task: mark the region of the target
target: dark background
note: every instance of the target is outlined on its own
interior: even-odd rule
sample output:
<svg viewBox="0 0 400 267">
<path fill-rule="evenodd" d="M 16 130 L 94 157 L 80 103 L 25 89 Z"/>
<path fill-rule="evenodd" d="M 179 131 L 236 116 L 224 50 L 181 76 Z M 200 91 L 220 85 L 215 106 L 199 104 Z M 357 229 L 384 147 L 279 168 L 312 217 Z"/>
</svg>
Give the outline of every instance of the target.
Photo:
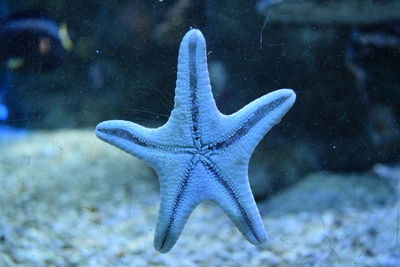
<svg viewBox="0 0 400 267">
<path fill-rule="evenodd" d="M 386 34 L 400 41 L 399 20 L 383 18 L 379 20 L 359 23 L 337 20 L 317 21 L 295 20 L 290 17 L 282 19 L 271 9 L 271 18 L 266 20 L 269 12 L 256 9 L 256 1 L 192 1 L 188 0 L 164 1 L 121 0 L 117 1 L 49 1 L 43 1 L 14 1 L 8 5 L 13 11 L 36 7 L 44 10 L 57 21 L 67 23 L 74 48 L 67 56 L 62 68 L 53 73 L 44 75 L 20 74 L 6 99 L 11 111 L 10 125 L 31 129 L 92 128 L 100 121 L 111 119 L 126 119 L 145 125 L 155 127 L 166 121 L 173 105 L 177 58 L 180 40 L 191 27 L 199 28 L 206 37 L 208 54 L 212 83 L 217 104 L 223 113 L 231 113 L 264 94 L 280 88 L 293 88 L 297 94 L 297 100 L 293 108 L 262 142 L 254 157 L 257 165 L 250 170 L 250 174 L 257 168 L 272 173 L 277 165 L 287 166 L 285 173 L 276 173 L 272 187 L 278 189 L 291 183 L 302 173 L 318 169 L 351 172 L 370 170 L 377 162 L 399 163 L 400 73 L 400 42 L 395 46 L 377 45 L 360 45 L 351 36 L 356 31 Z M 363 87 L 357 86 L 357 80 L 348 67 L 349 61 L 365 70 L 367 78 Z M 328 6 L 331 1 L 311 1 L 323 7 Z M 377 1 L 376 5 L 388 4 L 393 1 Z"/>
</svg>

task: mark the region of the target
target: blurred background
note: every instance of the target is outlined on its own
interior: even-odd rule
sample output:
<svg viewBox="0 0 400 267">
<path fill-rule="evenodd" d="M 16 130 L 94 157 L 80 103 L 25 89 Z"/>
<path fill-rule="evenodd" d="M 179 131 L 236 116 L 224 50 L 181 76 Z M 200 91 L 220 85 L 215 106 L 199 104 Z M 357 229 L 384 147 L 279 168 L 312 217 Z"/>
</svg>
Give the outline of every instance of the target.
<svg viewBox="0 0 400 267">
<path fill-rule="evenodd" d="M 400 69 L 400 6 L 398 1 L 328 1 L 263 0 L 257 1 L 195 1 L 187 0 L 165 1 L 94 1 L 16 1 L 2 1 L 4 17 L 23 10 L 39 10 L 58 24 L 66 24 L 74 48 L 63 52 L 63 63 L 48 72 L 38 71 L 14 71 L 12 89 L 8 90 L 3 101 L 8 108 L 9 115 L 6 123 L 14 127 L 28 129 L 93 128 L 98 122 L 108 119 L 125 119 L 154 127 L 164 123 L 173 107 L 173 102 L 178 48 L 181 38 L 190 27 L 200 28 L 207 39 L 209 68 L 214 93 L 219 109 L 228 115 L 257 97 L 280 88 L 293 88 L 298 96 L 296 104 L 279 125 L 273 129 L 256 151 L 257 168 L 251 170 L 251 176 L 265 176 L 265 172 L 269 173 L 269 188 L 273 191 L 293 182 L 302 174 L 311 170 L 329 170 L 350 172 L 370 170 L 377 163 L 394 163 L 399 161 Z M 291 168 L 276 170 L 276 158 Z"/>
</svg>

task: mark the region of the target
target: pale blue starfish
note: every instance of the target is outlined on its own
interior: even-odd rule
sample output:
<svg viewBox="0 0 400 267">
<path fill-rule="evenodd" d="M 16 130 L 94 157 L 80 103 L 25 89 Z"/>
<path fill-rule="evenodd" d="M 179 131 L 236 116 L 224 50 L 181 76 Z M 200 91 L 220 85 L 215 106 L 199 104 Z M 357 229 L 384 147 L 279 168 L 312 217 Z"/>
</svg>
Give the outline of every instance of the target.
<svg viewBox="0 0 400 267">
<path fill-rule="evenodd" d="M 159 175 L 161 200 L 159 215 L 154 242 L 155 248 L 161 252 L 168 252 L 176 242 L 190 214 L 199 203 L 205 200 L 212 200 L 221 206 L 242 233 L 252 244 L 259 245 L 266 241 L 266 235 L 261 218 L 250 189 L 248 179 L 248 166 L 251 155 L 256 146 L 267 132 L 276 124 L 295 102 L 295 93 L 289 89 L 281 89 L 260 97 L 237 112 L 228 116 L 220 113 L 213 98 L 207 67 L 205 39 L 199 30 L 193 29 L 184 36 L 179 51 L 175 101 L 175 105 L 167 123 L 161 127 L 154 129 L 147 128 L 128 121 L 116 120 L 101 122 L 96 128 L 96 133 L 99 138 L 147 162 Z"/>
</svg>

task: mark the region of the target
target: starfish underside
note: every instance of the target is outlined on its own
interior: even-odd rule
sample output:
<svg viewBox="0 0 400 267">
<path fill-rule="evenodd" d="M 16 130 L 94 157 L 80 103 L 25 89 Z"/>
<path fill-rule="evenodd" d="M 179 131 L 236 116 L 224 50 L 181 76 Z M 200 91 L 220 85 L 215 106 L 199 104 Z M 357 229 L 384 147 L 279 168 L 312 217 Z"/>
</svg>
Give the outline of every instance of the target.
<svg viewBox="0 0 400 267">
<path fill-rule="evenodd" d="M 190 214 L 199 203 L 205 200 L 212 200 L 221 206 L 245 237 L 252 243 L 257 245 L 267 241 L 263 224 L 249 186 L 248 177 L 248 165 L 252 152 L 263 137 L 282 117 L 295 102 L 295 93 L 289 89 L 281 89 L 258 98 L 237 112 L 229 116 L 219 113 L 212 94 L 207 67 L 205 41 L 201 31 L 193 29 L 188 32 L 183 39 L 179 51 L 175 101 L 175 106 L 166 124 L 156 129 L 149 129 L 129 121 L 115 120 L 102 122 L 96 128 L 96 134 L 101 139 L 147 162 L 156 172 L 160 180 L 161 203 L 154 243 L 156 249 L 161 252 L 168 252 L 176 242 Z"/>
</svg>

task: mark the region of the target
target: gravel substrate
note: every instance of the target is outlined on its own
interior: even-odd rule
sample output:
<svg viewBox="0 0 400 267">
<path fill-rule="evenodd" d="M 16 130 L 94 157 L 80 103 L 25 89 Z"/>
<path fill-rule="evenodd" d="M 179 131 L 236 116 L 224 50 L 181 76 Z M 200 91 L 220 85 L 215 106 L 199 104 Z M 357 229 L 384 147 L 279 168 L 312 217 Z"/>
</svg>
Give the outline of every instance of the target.
<svg viewBox="0 0 400 267">
<path fill-rule="evenodd" d="M 263 217 L 269 240 L 265 246 L 255 247 L 245 240 L 221 209 L 212 203 L 201 204 L 191 216 L 178 242 L 168 254 L 160 254 L 153 247 L 153 238 L 159 204 L 158 183 L 156 175 L 146 164 L 96 139 L 92 131 L 74 131 L 37 132 L 19 141 L 0 143 L 0 266 L 200 266 L 400 266 L 399 208 L 396 202 L 359 209 L 306 211 L 277 214 L 271 217 L 265 208 Z"/>
</svg>

